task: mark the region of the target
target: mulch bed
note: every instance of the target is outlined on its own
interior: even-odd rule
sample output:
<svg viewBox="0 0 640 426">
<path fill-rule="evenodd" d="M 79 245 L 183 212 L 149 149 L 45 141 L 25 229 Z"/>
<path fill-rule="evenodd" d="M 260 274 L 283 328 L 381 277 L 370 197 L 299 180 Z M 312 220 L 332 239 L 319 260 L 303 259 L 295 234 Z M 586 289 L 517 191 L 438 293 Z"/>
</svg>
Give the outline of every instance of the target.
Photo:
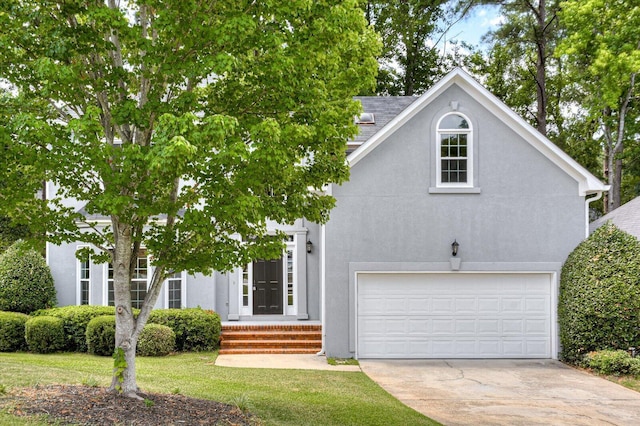
<svg viewBox="0 0 640 426">
<path fill-rule="evenodd" d="M 138 393 L 144 400 L 138 400 L 121 396 L 98 387 L 62 385 L 16 389 L 4 398 L 1 405 L 5 406 L 11 414 L 19 416 L 34 415 L 47 415 L 49 421 L 61 424 L 111 426 L 116 425 L 155 426 L 160 425 L 231 425 L 246 426 L 256 424 L 256 419 L 233 406 L 212 401 L 191 398 L 177 394 Z"/>
</svg>

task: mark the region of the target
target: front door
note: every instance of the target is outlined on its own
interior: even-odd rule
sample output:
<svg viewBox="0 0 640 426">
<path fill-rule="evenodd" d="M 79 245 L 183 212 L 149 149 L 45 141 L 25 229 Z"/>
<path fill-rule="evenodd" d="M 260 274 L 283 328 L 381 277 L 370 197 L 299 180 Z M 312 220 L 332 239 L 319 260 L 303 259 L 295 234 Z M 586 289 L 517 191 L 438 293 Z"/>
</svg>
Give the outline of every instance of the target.
<svg viewBox="0 0 640 426">
<path fill-rule="evenodd" d="M 283 315 L 283 263 L 282 258 L 274 260 L 258 260 L 253 263 L 253 315 L 276 314 Z"/>
</svg>

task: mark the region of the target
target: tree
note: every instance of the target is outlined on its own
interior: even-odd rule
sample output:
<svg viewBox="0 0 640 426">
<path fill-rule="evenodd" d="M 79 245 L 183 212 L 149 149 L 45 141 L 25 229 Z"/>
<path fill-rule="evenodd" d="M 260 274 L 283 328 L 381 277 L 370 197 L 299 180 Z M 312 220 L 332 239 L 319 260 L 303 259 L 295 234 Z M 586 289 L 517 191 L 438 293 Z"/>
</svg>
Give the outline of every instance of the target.
<svg viewBox="0 0 640 426">
<path fill-rule="evenodd" d="M 113 263 L 117 325 L 116 336 L 117 358 L 112 387 L 134 398 L 137 392 L 135 361 L 137 339 L 158 296 L 164 278 L 174 271 L 203 272 L 226 271 L 257 258 L 273 258 L 283 251 L 283 234 L 267 235 L 266 220 L 287 223 L 302 217 L 322 224 L 335 201 L 320 189 L 329 182 L 342 182 L 349 176 L 344 154 L 346 140 L 357 132 L 353 119 L 360 107 L 351 97 L 374 83 L 378 43 L 355 0 L 284 2 L 165 0 L 143 0 L 124 2 L 117 0 L 10 0 L 0 5 L 0 79 L 10 84 L 13 95 L 3 98 L 0 109 L 1 181 L 8 183 L 0 196 L 0 211 L 20 220 L 55 243 L 77 240 L 91 244 L 94 259 Z M 134 264 L 142 246 L 152 256 L 155 269 L 139 317 L 133 317 L 129 288 Z M 82 201 L 86 212 L 110 217 L 110 226 L 102 228 L 64 202 L 69 199 Z M 44 200 L 34 197 L 43 180 L 54 183 L 58 191 Z"/>
<path fill-rule="evenodd" d="M 559 55 L 565 55 L 570 61 L 575 84 L 582 88 L 585 95 L 581 105 L 588 113 L 590 119 L 598 123 L 604 145 L 604 173 L 611 187 L 607 200 L 606 211 L 610 211 L 621 205 L 621 189 L 625 146 L 637 143 L 637 133 L 631 133 L 626 120 L 637 118 L 636 81 L 637 75 L 640 70 L 640 8 L 631 2 L 616 2 L 601 0 L 571 1 L 561 2 L 561 18 L 568 31 L 568 36 L 560 46 Z"/>
<path fill-rule="evenodd" d="M 480 0 L 464 0 L 460 3 L 469 6 L 488 5 L 500 5 L 505 18 L 504 24 L 487 36 L 493 44 L 484 71 L 490 74 L 489 88 L 494 91 L 491 82 L 504 90 L 502 94 L 510 99 L 501 98 L 508 104 L 530 120 L 540 133 L 547 136 L 550 95 L 548 88 L 550 68 L 559 74 L 562 68 L 560 63 L 550 67 L 548 61 L 552 56 L 557 41 L 561 34 L 557 18 L 558 0 Z M 554 127 L 562 126 L 562 119 L 557 110 L 552 110 L 555 114 Z"/>
<path fill-rule="evenodd" d="M 438 31 L 438 22 L 445 18 L 445 8 L 446 0 L 384 0 L 382 1 L 368 1 L 366 5 L 366 13 L 369 21 L 381 36 L 383 43 L 383 49 L 380 59 L 377 93 L 381 94 L 410 96 L 424 92 L 443 74 L 440 54 L 434 41 Z"/>
</svg>

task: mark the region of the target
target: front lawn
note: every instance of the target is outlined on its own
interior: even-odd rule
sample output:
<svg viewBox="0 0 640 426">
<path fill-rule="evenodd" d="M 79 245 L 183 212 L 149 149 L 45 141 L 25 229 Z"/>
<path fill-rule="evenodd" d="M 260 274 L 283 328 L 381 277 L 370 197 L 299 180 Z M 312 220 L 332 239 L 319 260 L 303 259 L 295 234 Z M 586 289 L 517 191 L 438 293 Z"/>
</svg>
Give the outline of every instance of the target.
<svg viewBox="0 0 640 426">
<path fill-rule="evenodd" d="M 138 357 L 137 368 L 138 385 L 145 391 L 161 393 L 178 393 L 191 397 L 214 400 L 246 408 L 260 419 L 260 424 L 267 425 L 431 425 L 438 424 L 404 405 L 388 394 L 363 373 L 302 370 L 250 369 L 219 367 L 214 365 L 217 352 L 188 353 L 158 358 Z M 110 383 L 112 359 L 75 353 L 44 355 L 20 353 L 0 353 L 0 388 L 10 392 L 12 388 L 52 384 L 84 384 L 106 386 Z M 43 424 L 19 418 L 0 412 L 0 424 L 20 425 Z"/>
</svg>

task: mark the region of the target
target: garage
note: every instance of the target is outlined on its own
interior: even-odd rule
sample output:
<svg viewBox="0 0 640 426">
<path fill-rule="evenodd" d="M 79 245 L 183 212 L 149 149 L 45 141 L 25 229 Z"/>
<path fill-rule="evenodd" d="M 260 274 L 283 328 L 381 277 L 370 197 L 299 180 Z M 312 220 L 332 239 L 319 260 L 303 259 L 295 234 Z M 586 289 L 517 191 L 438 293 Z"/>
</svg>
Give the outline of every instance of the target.
<svg viewBox="0 0 640 426">
<path fill-rule="evenodd" d="M 357 308 L 356 312 L 357 358 L 551 358 L 552 324 L 551 294 L 552 274 L 546 273 L 375 273 L 356 273 Z"/>
</svg>

